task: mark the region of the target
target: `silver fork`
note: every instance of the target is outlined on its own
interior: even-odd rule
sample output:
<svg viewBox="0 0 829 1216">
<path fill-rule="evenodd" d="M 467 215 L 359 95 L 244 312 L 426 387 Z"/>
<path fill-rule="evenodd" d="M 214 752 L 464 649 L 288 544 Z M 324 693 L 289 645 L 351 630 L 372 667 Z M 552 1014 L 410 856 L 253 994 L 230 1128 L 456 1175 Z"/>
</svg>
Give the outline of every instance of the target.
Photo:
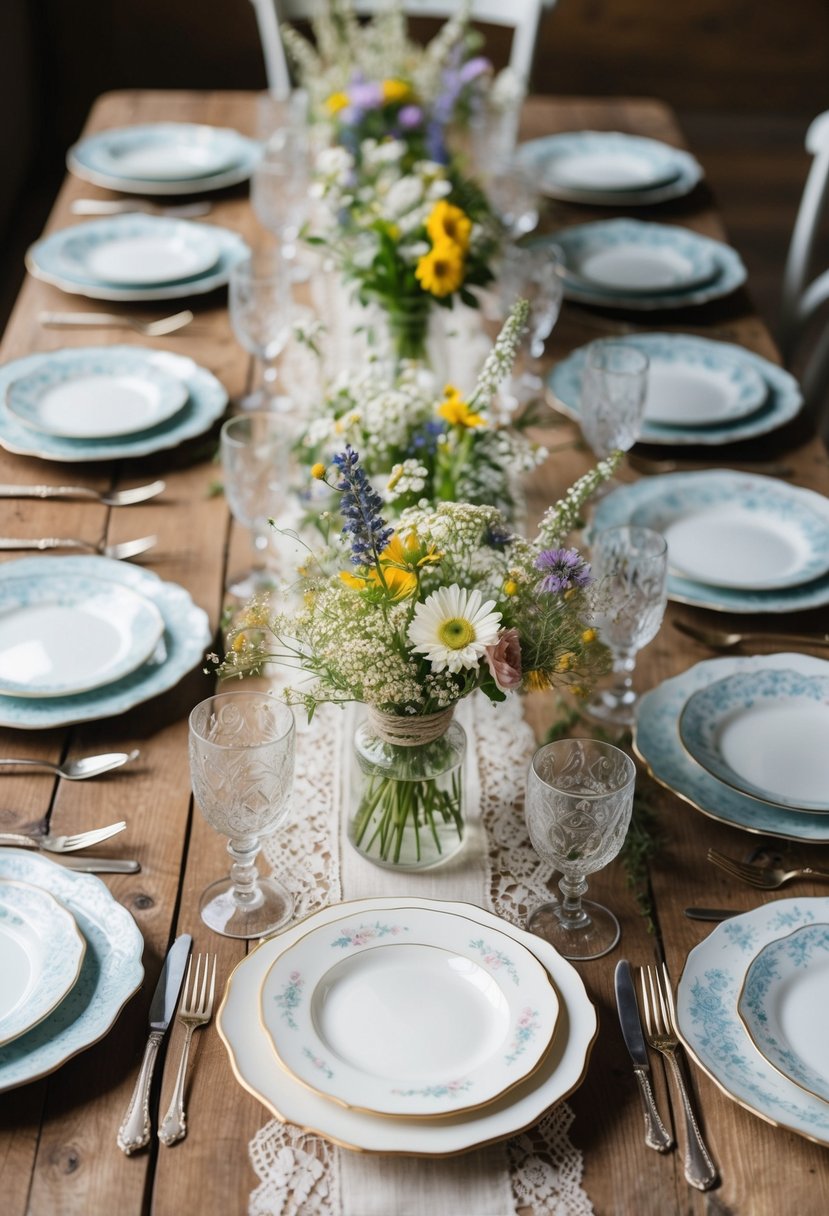
<svg viewBox="0 0 829 1216">
<path fill-rule="evenodd" d="M 158 536 L 152 535 L 133 540 L 114 544 L 88 542 L 77 538 L 58 538 L 52 537 L 33 539 L 25 539 L 0 537 L 0 551 L 10 551 L 33 550 L 40 551 L 60 549 L 79 549 L 118 560 L 125 560 L 145 552 L 154 546 Z"/>
<path fill-rule="evenodd" d="M 808 867 L 793 868 L 788 870 L 781 866 L 761 866 L 750 863 L 744 863 L 731 858 L 712 848 L 707 852 L 707 859 L 731 876 L 759 889 L 772 890 L 779 888 L 788 881 L 798 878 L 829 879 L 829 871 Z"/>
<path fill-rule="evenodd" d="M 112 507 L 132 505 L 144 502 L 156 497 L 166 488 L 166 483 L 160 479 L 151 483 L 127 489 L 110 491 L 99 491 L 88 487 L 76 486 L 33 485 L 29 486 L 0 484 L 0 499 L 10 498 L 31 499 L 80 499 L 94 501 Z"/>
<path fill-rule="evenodd" d="M 187 309 L 173 315 L 153 321 L 147 322 L 122 314 L 91 312 L 55 312 L 45 311 L 40 313 L 38 319 L 42 326 L 55 328 L 80 327 L 105 328 L 103 327 L 129 328 L 145 337 L 161 337 L 177 331 L 189 324 L 195 318 L 191 310 Z"/>
<path fill-rule="evenodd" d="M 159 1127 L 158 1138 L 169 1147 L 186 1136 L 186 1117 L 184 1099 L 184 1090 L 190 1044 L 194 1031 L 211 1021 L 215 990 L 217 955 L 212 956 L 212 975 L 208 992 L 208 973 L 210 969 L 210 956 L 200 954 L 197 958 L 192 990 L 190 984 L 193 959 L 189 959 L 183 995 L 178 1013 L 178 1021 L 185 1027 L 185 1037 L 175 1085 L 168 1109 Z M 204 959 L 204 968 L 201 989 L 198 993 L 201 966 Z"/>
<path fill-rule="evenodd" d="M 700 1190 L 709 1190 L 718 1180 L 717 1171 L 703 1138 L 679 1062 L 679 1043 L 675 1022 L 675 1008 L 667 969 L 663 962 L 661 970 L 651 966 L 641 967 L 639 973 L 646 1033 L 649 1044 L 667 1059 L 683 1109 L 686 1134 L 686 1148 L 684 1162 L 685 1177 L 688 1183 Z"/>
<path fill-rule="evenodd" d="M 206 202 L 196 202 L 182 205 L 162 206 L 141 199 L 119 200 L 109 200 L 81 198 L 73 201 L 71 205 L 72 213 L 78 215 L 114 215 L 140 213 L 170 218 L 197 218 L 209 215 L 213 205 Z"/>
<path fill-rule="evenodd" d="M 69 835 L 32 835 L 20 833 L 0 833 L 0 845 L 6 845 L 37 849 L 55 853 L 68 853 L 94 846 L 118 834 L 126 828 L 126 821 L 120 821 L 104 827 Z"/>
</svg>

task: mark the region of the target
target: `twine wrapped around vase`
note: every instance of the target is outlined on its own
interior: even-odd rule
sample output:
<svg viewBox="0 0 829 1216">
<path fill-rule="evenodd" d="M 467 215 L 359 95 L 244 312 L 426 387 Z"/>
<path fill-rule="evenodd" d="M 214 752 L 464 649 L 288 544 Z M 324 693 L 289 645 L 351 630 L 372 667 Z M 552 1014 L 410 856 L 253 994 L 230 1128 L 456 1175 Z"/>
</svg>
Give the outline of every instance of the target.
<svg viewBox="0 0 829 1216">
<path fill-rule="evenodd" d="M 392 745 L 404 747 L 416 747 L 431 743 L 443 736 L 451 723 L 454 712 L 454 706 L 431 714 L 405 716 L 383 712 L 372 706 L 368 706 L 368 723 L 373 733 L 384 742 Z"/>
</svg>

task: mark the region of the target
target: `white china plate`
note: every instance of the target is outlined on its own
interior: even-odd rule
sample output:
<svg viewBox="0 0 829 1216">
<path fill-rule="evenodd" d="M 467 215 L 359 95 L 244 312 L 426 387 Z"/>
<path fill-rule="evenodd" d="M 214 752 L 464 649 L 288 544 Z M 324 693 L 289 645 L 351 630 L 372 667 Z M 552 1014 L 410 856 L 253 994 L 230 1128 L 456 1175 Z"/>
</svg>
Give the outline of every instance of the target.
<svg viewBox="0 0 829 1216">
<path fill-rule="evenodd" d="M 702 168 L 691 154 L 655 140 L 616 132 L 580 131 L 542 137 L 521 145 L 516 156 L 537 178 L 541 191 L 551 197 L 594 205 L 649 205 L 687 194 L 703 176 Z"/>
<path fill-rule="evenodd" d="M 48 892 L 26 883 L 0 877 L 0 1046 L 14 1040 L 34 1027 L 59 1005 L 78 978 L 86 949 L 86 944 L 71 913 Z"/>
<path fill-rule="evenodd" d="M 76 355 L 71 364 L 62 360 L 58 352 L 53 353 L 45 364 L 9 384 L 6 393 L 6 408 L 26 426 L 40 432 L 68 439 L 102 439 L 137 433 L 162 424 L 179 412 L 187 402 L 187 389 L 182 380 L 150 364 L 145 353 L 139 351 L 116 360 L 111 354 L 103 365 L 95 352 L 85 362 Z"/>
<path fill-rule="evenodd" d="M 465 917 L 426 909 L 399 907 L 387 916 L 353 916 L 311 930 L 276 958 L 261 988 L 261 1017 L 279 1061 L 299 1082 L 347 1107 L 390 1116 L 428 1117 L 475 1109 L 514 1087 L 536 1068 L 551 1044 L 559 1005 L 548 975 L 535 956 L 498 930 L 481 934 L 481 926 Z"/>
<path fill-rule="evenodd" d="M 207 615 L 194 604 L 188 593 L 176 584 L 162 581 L 152 572 L 136 565 L 98 556 L 39 557 L 6 562 L 2 568 L 5 578 L 36 583 L 86 577 L 96 583 L 110 583 L 132 591 L 153 604 L 159 611 L 164 623 L 163 635 L 147 661 L 119 679 L 95 689 L 72 695 L 48 697 L 0 696 L 0 725 L 25 729 L 41 729 L 112 717 L 167 691 L 202 661 L 211 636 Z"/>
<path fill-rule="evenodd" d="M 131 589 L 108 580 L 44 569 L 31 578 L 15 577 L 15 562 L 0 565 L 0 692 L 3 696 L 49 698 L 78 694 L 110 684 L 136 670 L 153 654 L 164 632 L 163 617 L 154 603 Z"/>
<path fill-rule="evenodd" d="M 577 288 L 625 294 L 638 293 L 645 294 L 681 291 L 708 282 L 716 276 L 716 262 L 709 253 L 692 259 L 687 253 L 668 246 L 657 245 L 652 247 L 632 242 L 605 247 L 589 247 L 573 256 L 567 274 Z"/>
<path fill-rule="evenodd" d="M 815 493 L 768 478 L 768 484 L 757 484 L 753 476 L 743 480 L 740 475 L 712 480 L 703 474 L 698 480 L 691 474 L 681 486 L 666 480 L 663 495 L 632 510 L 630 523 L 660 532 L 668 544 L 669 567 L 683 577 L 712 586 L 742 590 L 771 590 L 797 586 L 814 580 L 829 570 L 829 526 L 824 515 L 812 506 L 813 500 L 820 501 Z"/>
<path fill-rule="evenodd" d="M 50 265 L 56 275 L 100 286 L 147 288 L 187 280 L 206 273 L 217 266 L 220 254 L 219 245 L 212 235 L 216 230 L 215 226 L 142 214 L 129 214 L 79 223 L 55 235 L 62 238 L 52 246 Z"/>
<path fill-rule="evenodd" d="M 186 392 L 186 403 L 176 414 L 148 430 L 106 438 L 72 439 L 32 430 L 11 412 L 6 404 L 0 404 L 0 445 L 10 451 L 60 462 L 95 462 L 142 456 L 174 447 L 207 431 L 222 414 L 227 404 L 227 392 L 215 376 L 189 358 L 166 351 L 124 346 L 70 348 L 24 357 L 0 367 L 0 402 L 11 384 L 25 376 L 44 377 L 49 383 L 74 376 L 76 370 L 94 367 L 102 376 L 119 375 L 126 366 L 138 374 L 160 372 L 178 381 Z"/>
<path fill-rule="evenodd" d="M 747 913 L 732 918 L 715 927 L 708 937 L 690 952 L 678 985 L 676 1002 L 679 1033 L 687 1050 L 722 1090 L 742 1106 L 776 1126 L 785 1128 L 823 1145 L 829 1145 L 829 1103 L 810 1094 L 776 1070 L 754 1047 L 739 1017 L 737 1004 L 745 973 L 760 950 L 802 925 L 829 921 L 829 898 L 774 899 Z"/>
<path fill-rule="evenodd" d="M 633 746 L 654 779 L 708 817 L 750 832 L 806 842 L 829 842 L 829 816 L 786 809 L 752 797 L 722 783 L 694 761 L 682 745 L 677 726 L 682 709 L 694 693 L 727 676 L 770 669 L 795 671 L 807 675 L 829 676 L 829 663 L 809 655 L 784 653 L 743 658 L 730 657 L 705 660 L 643 694 L 637 707 Z"/>
<path fill-rule="evenodd" d="M 804 675 L 796 671 L 763 670 L 727 676 L 690 697 L 679 719 L 680 738 L 689 754 L 719 781 L 758 799 L 795 810 L 829 813 L 829 676 Z"/>
<path fill-rule="evenodd" d="M 87 945 L 79 976 L 60 1004 L 37 1025 L 0 1049 L 0 1093 L 51 1073 L 67 1060 L 105 1036 L 125 1003 L 140 986 L 143 976 L 142 958 L 143 938 L 130 913 L 114 899 L 103 882 L 96 877 L 70 871 L 38 855 L 20 849 L 0 849 L 0 881 L 6 879 L 29 883 L 49 892 L 69 911 Z"/>
<path fill-rule="evenodd" d="M 644 420 L 640 436 L 641 442 L 666 446 L 717 445 L 735 442 L 776 429 L 798 414 L 803 397 L 794 378 L 778 366 L 738 346 L 689 335 L 648 333 L 622 336 L 617 340 L 643 350 L 649 357 L 649 383 Z M 558 409 L 578 422 L 581 410 L 581 386 L 589 345 L 573 352 L 554 367 L 547 380 Z M 760 399 L 754 406 L 759 384 Z"/>
<path fill-rule="evenodd" d="M 785 512 L 794 501 L 810 512 L 812 520 L 820 519 L 823 531 L 829 532 L 829 502 L 818 494 L 798 487 L 785 487 L 787 498 L 782 499 L 783 483 L 773 478 L 722 470 L 708 470 L 648 477 L 610 492 L 597 504 L 590 528 L 591 535 L 603 529 L 632 523 L 634 519 L 654 519 L 670 502 L 691 493 L 700 507 L 723 501 L 761 506 L 765 502 L 779 503 Z M 734 613 L 786 613 L 821 606 L 829 602 L 829 574 L 825 573 L 808 581 L 769 589 L 717 586 L 686 577 L 669 568 L 668 593 L 669 599 L 718 611 Z M 823 541 L 816 540 L 816 552 L 823 552 Z M 675 561 L 669 544 L 669 564 Z M 822 564 L 815 558 L 814 566 Z"/>
<path fill-rule="evenodd" d="M 738 1013 L 748 1035 L 762 1056 L 778 1071 L 811 1094 L 829 1104 L 829 1037 L 826 1033 L 825 1009 L 829 985 L 829 924 L 811 924 L 803 926 L 763 947 L 748 967 L 738 1002 Z"/>
<path fill-rule="evenodd" d="M 69 149 L 66 162 L 71 172 L 100 186 L 126 192 L 153 195 L 175 195 L 212 191 L 244 181 L 249 177 L 261 154 L 260 144 L 230 129 L 183 123 L 156 123 L 103 131 L 84 139 Z M 154 165 L 159 172 L 147 176 Z"/>
<path fill-rule="evenodd" d="M 453 1154 L 508 1137 L 534 1124 L 549 1107 L 566 1096 L 581 1083 L 597 1028 L 596 1014 L 576 970 L 543 940 L 516 928 L 474 905 L 400 897 L 361 900 L 328 907 L 262 944 L 238 964 L 229 981 L 216 1022 L 238 1080 L 281 1121 L 290 1122 L 348 1148 L 376 1152 L 439 1157 Z M 476 1111 L 448 1115 L 436 1120 L 389 1118 L 351 1110 L 306 1088 L 279 1066 L 259 1016 L 258 995 L 266 974 L 280 954 L 314 927 L 342 919 L 345 910 L 352 916 L 372 917 L 401 908 L 401 903 L 414 908 L 427 908 L 469 918 L 488 932 L 498 931 L 529 949 L 546 968 L 560 1000 L 560 1023 L 551 1048 L 538 1070 L 517 1088 Z"/>
</svg>

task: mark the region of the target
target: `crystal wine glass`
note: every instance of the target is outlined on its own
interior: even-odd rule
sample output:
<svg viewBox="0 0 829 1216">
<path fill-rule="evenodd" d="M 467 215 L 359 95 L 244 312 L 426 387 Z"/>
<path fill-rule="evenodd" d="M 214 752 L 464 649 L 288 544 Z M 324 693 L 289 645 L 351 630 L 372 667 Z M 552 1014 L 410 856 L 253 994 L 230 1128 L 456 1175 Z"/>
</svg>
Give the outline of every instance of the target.
<svg viewBox="0 0 829 1216">
<path fill-rule="evenodd" d="M 525 815 L 531 842 L 538 855 L 562 873 L 559 885 L 562 896 L 535 909 L 528 919 L 528 929 L 552 944 L 565 958 L 579 960 L 598 958 L 609 952 L 620 939 L 620 926 L 614 914 L 602 905 L 581 899 L 587 888 L 586 876 L 604 867 L 620 852 L 630 822 L 635 782 L 635 767 L 629 756 L 611 744 L 590 739 L 565 739 L 546 745 L 535 753 L 528 773 Z"/>
<path fill-rule="evenodd" d="M 281 244 L 283 257 L 289 262 L 290 277 L 299 278 L 296 268 L 297 239 L 310 207 L 310 173 L 308 141 L 295 130 L 285 128 L 270 138 L 254 171 L 251 186 L 251 201 L 254 212 L 264 227 L 274 235 Z"/>
<path fill-rule="evenodd" d="M 511 239 L 517 240 L 531 232 L 537 227 L 539 220 L 539 187 L 536 179 L 523 164 L 514 160 L 497 161 L 485 175 L 484 181 L 488 198 Z"/>
<path fill-rule="evenodd" d="M 580 425 L 586 439 L 597 458 L 605 458 L 615 450 L 628 451 L 639 435 L 644 414 L 648 380 L 649 361 L 645 353 L 630 344 L 600 339 L 589 346 L 582 384 Z"/>
<path fill-rule="evenodd" d="M 291 710 L 271 695 L 255 692 L 219 693 L 199 703 L 189 717 L 189 750 L 191 777 L 195 798 L 205 819 L 215 830 L 229 837 L 228 851 L 233 860 L 229 877 L 209 885 L 201 896 L 200 909 L 203 922 L 221 935 L 246 939 L 259 937 L 283 925 L 293 913 L 293 897 L 275 878 L 260 878 L 255 862 L 262 837 L 274 832 L 287 817 L 293 778 L 295 751 L 295 726 Z"/>
<path fill-rule="evenodd" d="M 562 275 L 564 260 L 560 250 L 555 244 L 529 248 L 511 245 L 504 250 L 498 280 L 500 316 L 505 318 L 517 299 L 522 298 L 529 302 L 528 333 L 522 344 L 513 378 L 512 391 L 520 403 L 543 394 L 544 386 L 537 364 L 544 354 L 545 344 L 557 322 L 562 304 L 564 283 Z"/>
<path fill-rule="evenodd" d="M 276 362 L 290 338 L 294 312 L 290 288 L 289 272 L 279 251 L 256 253 L 240 262 L 231 269 L 229 284 L 229 306 L 231 323 L 240 345 L 264 362 L 262 388 L 240 400 L 242 408 L 254 410 L 264 409 L 283 410 L 290 406 L 289 399 L 279 395 Z"/>
<path fill-rule="evenodd" d="M 602 638 L 612 650 L 615 681 L 612 687 L 597 691 L 587 705 L 587 711 L 595 718 L 621 725 L 630 725 L 634 720 L 637 697 L 633 687 L 632 676 L 638 652 L 656 636 L 663 620 L 667 597 L 667 545 L 663 536 L 649 529 L 632 526 L 621 526 L 598 532 L 592 544 L 591 562 L 594 581 L 594 617 Z"/>
</svg>

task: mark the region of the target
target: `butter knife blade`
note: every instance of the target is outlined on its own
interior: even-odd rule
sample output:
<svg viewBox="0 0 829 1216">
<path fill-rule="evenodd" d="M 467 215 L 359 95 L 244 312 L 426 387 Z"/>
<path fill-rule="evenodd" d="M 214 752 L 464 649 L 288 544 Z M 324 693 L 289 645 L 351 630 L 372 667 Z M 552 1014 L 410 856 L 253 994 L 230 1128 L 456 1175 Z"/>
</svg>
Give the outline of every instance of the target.
<svg viewBox="0 0 829 1216">
<path fill-rule="evenodd" d="M 630 966 L 628 960 L 621 960 L 616 967 L 614 981 L 617 1009 L 622 1034 L 633 1064 L 634 1074 L 637 1079 L 644 1117 L 646 1145 L 660 1152 L 665 1152 L 673 1146 L 673 1140 L 659 1116 L 650 1082 L 650 1063 L 642 1029 Z"/>
</svg>

